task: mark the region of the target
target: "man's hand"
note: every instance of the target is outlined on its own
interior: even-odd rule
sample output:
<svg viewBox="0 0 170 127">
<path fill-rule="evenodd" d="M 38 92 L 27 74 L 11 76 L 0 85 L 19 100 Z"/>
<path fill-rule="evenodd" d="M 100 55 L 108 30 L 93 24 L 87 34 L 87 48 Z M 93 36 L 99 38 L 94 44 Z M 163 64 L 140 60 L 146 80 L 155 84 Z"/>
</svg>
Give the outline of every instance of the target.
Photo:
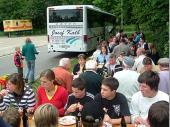
<svg viewBox="0 0 170 127">
<path fill-rule="evenodd" d="M 146 121 L 139 116 L 137 118 L 136 116 L 134 123 L 137 124 L 146 124 Z"/>
<path fill-rule="evenodd" d="M 111 123 L 111 119 L 108 114 L 105 114 L 104 117 L 103 122 L 106 122 Z"/>
<path fill-rule="evenodd" d="M 77 108 L 80 110 L 78 111 L 82 111 L 83 107 L 83 105 L 81 105 L 78 101 Z"/>
<path fill-rule="evenodd" d="M 67 110 L 66 112 L 68 113 L 72 112 L 76 112 L 75 111 L 77 108 L 77 102 L 76 104 L 72 104 Z"/>
</svg>

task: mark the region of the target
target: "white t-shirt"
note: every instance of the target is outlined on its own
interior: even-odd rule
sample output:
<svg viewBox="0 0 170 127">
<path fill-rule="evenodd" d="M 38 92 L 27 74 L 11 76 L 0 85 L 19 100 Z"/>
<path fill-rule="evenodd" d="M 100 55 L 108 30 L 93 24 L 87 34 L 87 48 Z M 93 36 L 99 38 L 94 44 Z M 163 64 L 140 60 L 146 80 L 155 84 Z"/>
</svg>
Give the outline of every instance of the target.
<svg viewBox="0 0 170 127">
<path fill-rule="evenodd" d="M 149 109 L 152 104 L 159 101 L 165 101 L 169 102 L 169 98 L 168 94 L 165 93 L 158 90 L 158 92 L 156 96 L 152 98 L 144 97 L 143 96 L 141 92 L 142 91 L 140 91 L 136 93 L 132 96 L 132 99 L 130 107 L 131 117 L 132 123 L 134 123 L 135 118 L 139 116 L 144 119 L 146 119 L 147 118 Z"/>
<path fill-rule="evenodd" d="M 141 55 L 135 59 L 135 61 L 134 65 L 132 69 L 135 71 L 136 71 L 140 73 L 142 68 L 144 67 L 143 63 L 142 63 L 144 58 L 147 57 L 145 55 Z"/>
<path fill-rule="evenodd" d="M 124 70 L 118 72 L 114 74 L 114 76 L 119 82 L 119 86 L 117 90 L 117 92 L 119 92 L 123 94 L 124 94 L 127 99 L 128 103 L 129 106 L 133 95 L 134 94 L 139 91 L 139 85 L 138 78 L 140 74 L 135 71 L 129 70 L 124 69 Z"/>
</svg>

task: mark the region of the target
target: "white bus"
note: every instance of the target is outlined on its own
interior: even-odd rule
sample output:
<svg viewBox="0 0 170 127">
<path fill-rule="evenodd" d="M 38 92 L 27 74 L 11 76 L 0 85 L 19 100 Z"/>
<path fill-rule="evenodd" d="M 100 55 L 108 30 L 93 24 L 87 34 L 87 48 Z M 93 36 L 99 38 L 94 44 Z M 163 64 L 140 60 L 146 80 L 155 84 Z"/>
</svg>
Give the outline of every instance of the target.
<svg viewBox="0 0 170 127">
<path fill-rule="evenodd" d="M 48 51 L 51 52 L 57 52 L 55 51 L 64 52 L 88 52 L 94 50 L 97 46 L 97 42 L 101 39 L 105 39 L 105 38 L 113 28 L 115 25 L 115 16 L 91 5 L 64 5 L 62 6 L 52 6 L 47 8 L 47 24 L 48 44 Z"/>
</svg>

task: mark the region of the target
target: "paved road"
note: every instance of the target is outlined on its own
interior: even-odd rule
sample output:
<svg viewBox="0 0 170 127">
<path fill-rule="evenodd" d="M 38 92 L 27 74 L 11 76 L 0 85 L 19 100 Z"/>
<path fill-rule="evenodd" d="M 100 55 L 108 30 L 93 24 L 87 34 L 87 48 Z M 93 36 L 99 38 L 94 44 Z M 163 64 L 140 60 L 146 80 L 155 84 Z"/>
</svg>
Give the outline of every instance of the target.
<svg viewBox="0 0 170 127">
<path fill-rule="evenodd" d="M 15 47 L 18 46 L 23 47 L 21 46 L 25 43 L 25 39 L 28 37 L 17 37 L 13 38 L 1 37 L 0 40 L 0 75 L 9 74 L 13 73 L 17 71 L 15 66 L 13 62 L 13 55 Z M 51 68 L 57 65 L 58 63 L 58 55 L 62 54 L 60 53 L 48 53 L 47 48 L 47 40 L 46 36 L 32 36 L 30 37 L 33 42 L 40 52 L 40 53 L 41 54 L 37 55 L 36 64 L 35 76 L 36 76 L 42 71 L 45 69 Z M 24 71 L 25 71 L 26 66 L 25 64 Z"/>
<path fill-rule="evenodd" d="M 27 37 L 30 37 L 33 42 L 34 42 L 35 46 L 39 47 L 40 46 L 47 45 L 47 36 L 27 36 L 23 37 L 18 37 L 12 38 L 4 37 L 0 37 L 0 57 L 5 56 L 9 54 L 14 53 L 14 50 L 16 46 L 18 46 L 22 47 L 23 44 L 24 46 L 25 40 Z"/>
<path fill-rule="evenodd" d="M 35 72 L 35 76 L 40 75 L 38 74 L 42 72 L 42 71 L 46 69 L 55 67 L 58 63 L 59 59 L 61 53 L 48 53 L 47 50 L 47 46 L 45 45 L 46 46 L 42 46 L 37 49 L 40 51 L 39 56 L 38 54 L 36 58 Z M 13 54 L 11 54 L 6 56 L 0 57 L 0 75 L 9 74 L 16 72 L 17 72 L 16 68 L 13 62 Z M 24 73 L 26 69 L 26 62 L 24 65 Z"/>
<path fill-rule="evenodd" d="M 62 53 L 58 52 L 52 53 L 48 53 L 47 48 L 46 36 L 34 36 L 29 38 L 33 41 L 37 48 L 40 52 L 37 56 L 35 68 L 35 76 L 38 76 L 43 70 L 47 69 L 52 68 L 58 65 L 59 59 L 63 57 L 67 57 L 71 58 L 77 56 L 77 54 L 75 53 Z M 16 72 L 17 72 L 17 70 L 13 62 L 13 55 L 15 47 L 18 46 L 22 47 L 22 46 L 24 43 L 26 37 L 21 37 L 17 38 L 0 38 L 0 76 L 6 74 L 10 74 Z M 24 73 L 26 69 L 26 63 L 24 67 Z"/>
</svg>

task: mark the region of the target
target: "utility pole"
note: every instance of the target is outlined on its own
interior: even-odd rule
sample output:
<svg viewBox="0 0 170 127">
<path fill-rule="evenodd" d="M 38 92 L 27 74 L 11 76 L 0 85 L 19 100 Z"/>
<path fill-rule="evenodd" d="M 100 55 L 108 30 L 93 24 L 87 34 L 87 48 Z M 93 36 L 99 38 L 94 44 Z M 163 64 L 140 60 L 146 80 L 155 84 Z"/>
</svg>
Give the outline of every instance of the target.
<svg viewBox="0 0 170 127">
<path fill-rule="evenodd" d="M 123 0 L 121 0 L 121 29 L 123 29 Z"/>
</svg>

